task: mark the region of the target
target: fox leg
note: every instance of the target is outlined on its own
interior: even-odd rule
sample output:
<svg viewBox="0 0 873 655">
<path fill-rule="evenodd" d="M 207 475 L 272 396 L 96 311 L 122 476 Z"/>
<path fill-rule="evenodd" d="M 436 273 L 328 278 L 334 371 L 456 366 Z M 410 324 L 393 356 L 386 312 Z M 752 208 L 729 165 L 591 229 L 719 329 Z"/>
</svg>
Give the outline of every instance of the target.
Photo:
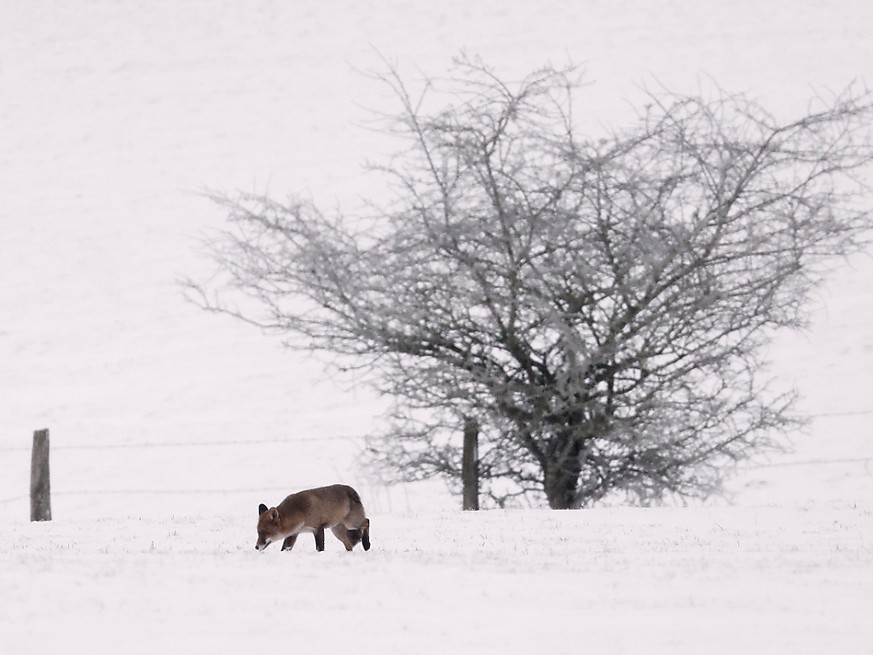
<svg viewBox="0 0 873 655">
<path fill-rule="evenodd" d="M 281 551 L 285 551 L 288 550 L 288 551 L 292 550 L 295 544 L 298 535 L 293 535 L 286 538 L 283 542 Z"/>
<path fill-rule="evenodd" d="M 319 552 L 324 551 L 325 545 L 325 539 L 324 526 L 322 525 L 317 528 L 314 533 L 316 545 L 316 550 Z"/>
<path fill-rule="evenodd" d="M 368 518 L 365 518 L 360 528 L 361 539 L 362 545 L 365 551 L 368 551 L 370 548 L 370 541 L 369 537 L 370 521 Z"/>
<path fill-rule="evenodd" d="M 336 537 L 338 539 L 343 543 L 347 551 L 352 551 L 355 542 L 351 539 L 350 540 L 351 534 L 346 534 L 354 531 L 348 531 L 343 524 L 337 524 L 330 529 Z"/>
</svg>

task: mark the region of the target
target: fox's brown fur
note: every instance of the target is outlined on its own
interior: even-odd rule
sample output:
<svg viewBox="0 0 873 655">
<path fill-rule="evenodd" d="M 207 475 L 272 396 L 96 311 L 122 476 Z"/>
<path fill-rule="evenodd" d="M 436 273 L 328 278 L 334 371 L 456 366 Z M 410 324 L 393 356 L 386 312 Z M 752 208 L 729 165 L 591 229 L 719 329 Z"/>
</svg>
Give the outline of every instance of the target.
<svg viewBox="0 0 873 655">
<path fill-rule="evenodd" d="M 301 532 L 314 532 L 317 551 L 324 551 L 324 530 L 329 527 L 333 533 L 344 545 L 348 552 L 360 541 L 365 551 L 370 549 L 369 532 L 370 522 L 366 515 L 359 495 L 351 486 L 337 484 L 302 491 L 289 495 L 277 507 L 268 508 L 263 503 L 259 507 L 257 550 L 262 550 L 275 541 L 283 539 L 282 550 L 291 550 Z"/>
</svg>

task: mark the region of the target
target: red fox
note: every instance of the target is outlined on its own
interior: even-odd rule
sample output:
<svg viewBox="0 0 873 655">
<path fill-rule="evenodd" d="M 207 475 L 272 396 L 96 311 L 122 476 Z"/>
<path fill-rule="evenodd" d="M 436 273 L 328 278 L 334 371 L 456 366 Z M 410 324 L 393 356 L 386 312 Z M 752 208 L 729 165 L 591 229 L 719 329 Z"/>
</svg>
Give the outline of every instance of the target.
<svg viewBox="0 0 873 655">
<path fill-rule="evenodd" d="M 302 491 L 289 495 L 277 506 L 268 509 L 264 503 L 259 505 L 258 535 L 256 549 L 261 551 L 275 541 L 283 539 L 282 550 L 291 550 L 300 532 L 311 532 L 315 534 L 316 551 L 324 551 L 324 528 L 330 528 L 333 533 L 344 545 L 348 552 L 360 541 L 365 551 L 370 549 L 369 531 L 370 521 L 366 516 L 360 497 L 351 486 L 337 484 Z"/>
</svg>

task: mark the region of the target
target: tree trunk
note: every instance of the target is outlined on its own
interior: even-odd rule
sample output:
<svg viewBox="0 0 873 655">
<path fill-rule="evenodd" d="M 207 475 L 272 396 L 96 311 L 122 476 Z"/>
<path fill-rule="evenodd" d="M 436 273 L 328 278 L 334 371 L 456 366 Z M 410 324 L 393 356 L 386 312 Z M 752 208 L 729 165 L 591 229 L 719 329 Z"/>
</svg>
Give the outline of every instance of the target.
<svg viewBox="0 0 873 655">
<path fill-rule="evenodd" d="M 555 509 L 578 509 L 581 501 L 578 495 L 578 489 L 581 470 L 581 463 L 580 459 L 581 449 L 581 443 L 566 444 L 565 440 L 559 440 L 560 445 L 552 451 L 556 453 L 554 460 L 548 463 L 544 470 L 544 489 L 550 508 Z"/>
<path fill-rule="evenodd" d="M 549 505 L 551 509 L 574 509 L 578 508 L 577 488 L 578 480 L 578 476 L 574 476 L 562 471 L 554 471 L 545 474 L 545 491 Z"/>
</svg>

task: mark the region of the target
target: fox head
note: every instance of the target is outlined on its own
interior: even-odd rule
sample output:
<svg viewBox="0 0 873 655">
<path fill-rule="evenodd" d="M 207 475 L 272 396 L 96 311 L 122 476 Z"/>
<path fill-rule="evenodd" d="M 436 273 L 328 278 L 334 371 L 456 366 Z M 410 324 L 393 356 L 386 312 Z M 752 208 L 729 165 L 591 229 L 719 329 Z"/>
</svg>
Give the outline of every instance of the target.
<svg viewBox="0 0 873 655">
<path fill-rule="evenodd" d="M 257 550 L 262 551 L 274 541 L 280 537 L 281 529 L 278 509 L 274 507 L 268 509 L 265 504 L 259 504 L 259 517 L 257 529 L 258 535 L 256 546 Z"/>
</svg>

